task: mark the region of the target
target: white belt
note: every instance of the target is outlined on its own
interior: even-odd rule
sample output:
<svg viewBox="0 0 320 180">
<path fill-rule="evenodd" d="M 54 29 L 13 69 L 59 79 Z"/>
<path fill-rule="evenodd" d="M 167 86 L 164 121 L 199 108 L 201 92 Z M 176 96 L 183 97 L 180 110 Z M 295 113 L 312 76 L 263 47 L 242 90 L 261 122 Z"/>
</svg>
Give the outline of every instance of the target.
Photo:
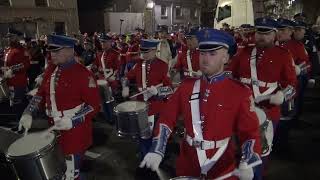
<svg viewBox="0 0 320 180">
<path fill-rule="evenodd" d="M 39 64 L 39 61 L 30 61 L 30 64 Z"/>
<path fill-rule="evenodd" d="M 278 83 L 276 82 L 269 83 L 258 80 L 259 81 L 252 82 L 252 80 L 247 78 L 240 78 L 240 80 L 242 83 L 249 84 L 249 85 L 254 84 L 260 87 L 267 87 L 265 88 L 277 87 L 278 85 Z"/>
<path fill-rule="evenodd" d="M 228 143 L 230 138 L 229 137 L 222 140 L 214 141 L 201 140 L 197 140 L 188 135 L 186 137 L 186 141 L 189 145 L 194 147 L 198 147 L 202 150 L 207 150 L 211 149 L 220 148 L 227 144 Z"/>
<path fill-rule="evenodd" d="M 55 113 L 56 114 L 62 117 L 66 117 L 73 118 L 71 117 L 75 116 L 75 114 L 81 110 L 81 107 L 85 104 L 83 103 L 71 109 L 60 111 L 54 112 L 47 110 L 47 115 L 50 117 L 54 117 Z"/>
</svg>

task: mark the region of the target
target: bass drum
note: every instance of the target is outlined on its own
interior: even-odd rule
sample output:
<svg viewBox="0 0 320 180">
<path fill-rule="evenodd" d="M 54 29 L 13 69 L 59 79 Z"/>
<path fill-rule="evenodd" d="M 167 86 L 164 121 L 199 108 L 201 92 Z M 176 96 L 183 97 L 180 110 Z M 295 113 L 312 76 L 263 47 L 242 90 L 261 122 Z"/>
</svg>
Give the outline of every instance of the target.
<svg viewBox="0 0 320 180">
<path fill-rule="evenodd" d="M 13 143 L 9 147 L 6 155 L 9 162 L 11 162 L 20 180 L 59 180 L 64 178 L 66 169 L 66 163 L 65 158 L 59 146 L 58 147 L 57 139 L 54 133 L 49 133 L 47 136 L 42 133 L 32 133 L 18 139 Z"/>
<path fill-rule="evenodd" d="M 262 147 L 262 153 L 261 155 L 262 157 L 267 156 L 271 153 L 272 147 L 272 143 L 274 135 L 274 131 L 272 122 L 271 121 L 267 119 L 266 113 L 261 108 L 257 107 L 255 107 L 255 109 L 259 122 L 260 127 L 260 131 Z"/>
</svg>

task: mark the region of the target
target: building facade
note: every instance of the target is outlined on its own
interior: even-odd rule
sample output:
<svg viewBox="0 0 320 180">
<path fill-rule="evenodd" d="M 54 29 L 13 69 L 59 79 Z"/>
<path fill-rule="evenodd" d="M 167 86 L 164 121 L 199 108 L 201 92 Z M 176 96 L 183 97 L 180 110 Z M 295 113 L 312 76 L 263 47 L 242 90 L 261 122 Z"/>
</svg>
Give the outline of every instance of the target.
<svg viewBox="0 0 320 180">
<path fill-rule="evenodd" d="M 154 18 L 153 27 L 156 31 L 160 25 L 166 25 L 168 26 L 170 30 L 176 31 L 177 30 L 182 26 L 186 27 L 191 26 L 196 26 L 200 25 L 201 12 L 201 1 L 199 0 L 156 0 L 154 1 L 153 12 L 153 16 Z"/>
<path fill-rule="evenodd" d="M 0 35 L 6 34 L 9 27 L 14 28 L 24 33 L 30 37 L 38 37 L 44 34 L 49 34 L 53 32 L 60 34 L 67 34 L 69 35 L 78 33 L 79 29 L 79 23 L 77 5 L 77 0 L 0 0 Z"/>
</svg>

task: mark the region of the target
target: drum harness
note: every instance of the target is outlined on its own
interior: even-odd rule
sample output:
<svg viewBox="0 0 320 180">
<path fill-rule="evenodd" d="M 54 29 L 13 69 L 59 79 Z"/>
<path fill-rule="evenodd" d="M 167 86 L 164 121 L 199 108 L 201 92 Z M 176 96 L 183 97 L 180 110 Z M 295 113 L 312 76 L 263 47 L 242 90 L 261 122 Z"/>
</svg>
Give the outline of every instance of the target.
<svg viewBox="0 0 320 180">
<path fill-rule="evenodd" d="M 269 83 L 258 80 L 257 73 L 257 51 L 256 47 L 251 51 L 250 63 L 251 79 L 243 78 L 240 79 L 243 83 L 252 85 L 253 93 L 255 98 L 254 98 L 256 105 L 257 106 L 259 102 L 269 99 L 271 95 L 278 87 L 278 83 L 276 82 Z M 260 131 L 262 132 L 266 132 L 269 126 L 270 120 L 266 119 L 267 120 L 260 124 Z M 262 149 L 268 148 L 267 152 L 263 152 L 262 157 L 270 154 L 270 147 L 265 147 Z M 259 87 L 266 87 L 268 88 L 265 92 L 261 93 L 259 89 Z M 262 111 L 265 111 L 265 109 L 261 107 L 260 107 Z M 266 140 L 266 139 L 265 135 L 263 138 L 265 138 L 262 140 Z"/>
<path fill-rule="evenodd" d="M 258 80 L 257 73 L 257 57 L 256 59 L 257 54 L 257 50 L 258 49 L 254 48 L 251 53 L 250 62 L 251 79 L 247 78 L 240 78 L 240 81 L 246 84 L 252 85 L 253 93 L 255 98 L 254 98 L 256 103 L 258 103 L 262 100 L 265 98 L 262 97 L 271 95 L 278 87 L 278 83 L 276 82 L 269 83 L 262 81 Z M 259 89 L 259 87 L 264 87 L 268 88 L 265 92 L 261 93 Z M 262 99 L 260 100 L 258 99 Z"/>
<path fill-rule="evenodd" d="M 113 69 L 107 69 L 105 63 L 104 59 L 105 53 L 106 52 L 103 52 L 100 60 L 101 62 L 102 67 L 104 76 L 106 80 L 114 74 Z"/>
<path fill-rule="evenodd" d="M 188 72 L 184 74 L 187 75 L 192 76 L 193 68 L 192 67 L 191 54 L 190 50 L 187 50 L 187 62 Z"/>
<path fill-rule="evenodd" d="M 54 121 L 58 120 L 62 117 L 65 116 L 71 118 L 78 112 L 79 112 L 84 104 L 84 103 L 81 104 L 71 109 L 62 111 L 58 111 L 57 107 L 55 93 L 56 95 L 55 86 L 56 76 L 58 69 L 58 67 L 56 67 L 56 68 L 51 76 L 50 83 L 50 92 L 51 110 L 51 114 L 47 108 L 47 114 L 49 117 L 53 117 Z"/>
<path fill-rule="evenodd" d="M 222 140 L 216 141 L 212 141 L 204 140 L 203 137 L 202 130 L 201 126 L 199 101 L 200 97 L 200 79 L 198 79 L 195 83 L 193 89 L 192 95 L 190 99 L 192 122 L 194 134 L 194 138 L 188 135 L 186 135 L 186 141 L 189 145 L 194 147 L 196 148 L 199 164 L 201 168 L 201 176 L 207 176 L 208 171 L 209 171 L 222 156 L 226 150 L 230 139 L 230 137 L 228 137 Z M 216 152 L 212 158 L 208 158 L 206 154 L 206 150 L 212 149 L 216 149 L 214 148 L 218 148 L 217 152 Z"/>
</svg>

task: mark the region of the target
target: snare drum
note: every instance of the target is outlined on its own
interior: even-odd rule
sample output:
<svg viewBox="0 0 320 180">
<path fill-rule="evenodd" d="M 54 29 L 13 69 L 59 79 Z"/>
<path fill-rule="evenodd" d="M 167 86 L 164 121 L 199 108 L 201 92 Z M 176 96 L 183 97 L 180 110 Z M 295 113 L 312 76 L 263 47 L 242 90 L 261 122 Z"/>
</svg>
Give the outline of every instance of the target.
<svg viewBox="0 0 320 180">
<path fill-rule="evenodd" d="M 8 99 L 9 97 L 9 88 L 6 82 L 6 80 L 0 77 L 0 102 L 2 102 Z"/>
<path fill-rule="evenodd" d="M 41 133 L 32 133 L 21 138 L 17 140 L 9 146 L 6 156 L 9 162 L 11 162 L 18 175 L 20 180 L 48 180 L 59 179 L 59 180 L 63 178 L 66 170 L 66 164 L 64 156 L 59 146 L 58 147 L 57 139 L 54 133 L 49 133 L 46 137 Z"/>
<path fill-rule="evenodd" d="M 9 146 L 15 141 L 21 137 L 21 135 L 13 132 L 13 131 L 5 129 L 0 127 L 0 176 L 1 178 L 0 179 L 7 180 L 17 180 L 16 174 L 13 167 L 11 163 L 7 161 L 6 154 L 7 151 Z"/>
<path fill-rule="evenodd" d="M 261 108 L 257 107 L 255 109 L 259 122 L 260 127 L 260 131 L 262 147 L 262 157 L 269 155 L 271 151 L 273 138 L 274 134 L 273 125 L 271 121 L 267 119 L 266 113 L 261 109 Z"/>
<path fill-rule="evenodd" d="M 178 177 L 172 178 L 169 180 L 200 180 L 200 178 L 193 177 L 187 176 L 180 176 Z"/>
<path fill-rule="evenodd" d="M 151 132 L 150 125 L 148 121 L 148 106 L 145 102 L 135 101 L 129 101 L 121 103 L 114 108 L 114 111 L 116 115 L 116 125 L 118 136 L 123 137 L 130 137 L 135 139 L 140 137 L 144 139 L 147 139 L 151 137 Z"/>
</svg>

